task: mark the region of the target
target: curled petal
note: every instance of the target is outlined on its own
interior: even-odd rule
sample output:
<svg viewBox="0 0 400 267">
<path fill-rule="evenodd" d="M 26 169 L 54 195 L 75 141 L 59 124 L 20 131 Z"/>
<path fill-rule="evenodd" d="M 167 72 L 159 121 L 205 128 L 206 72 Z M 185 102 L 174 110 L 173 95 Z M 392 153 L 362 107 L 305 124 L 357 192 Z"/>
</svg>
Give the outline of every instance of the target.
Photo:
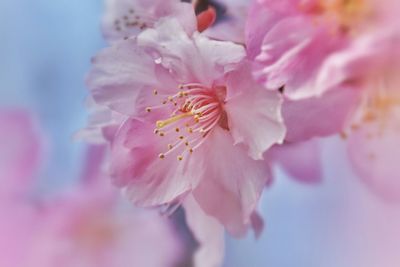
<svg viewBox="0 0 400 267">
<path fill-rule="evenodd" d="M 282 98 L 279 92 L 268 91 L 261 87 L 253 81 L 246 63 L 242 67 L 228 75 L 228 91 L 232 95 L 228 96 L 228 100 L 225 106 L 229 119 L 228 123 L 233 137 L 236 143 L 243 143 L 249 147 L 249 155 L 255 159 L 262 159 L 264 152 L 274 144 L 278 143 L 282 143 L 286 132 L 281 113 Z"/>
</svg>

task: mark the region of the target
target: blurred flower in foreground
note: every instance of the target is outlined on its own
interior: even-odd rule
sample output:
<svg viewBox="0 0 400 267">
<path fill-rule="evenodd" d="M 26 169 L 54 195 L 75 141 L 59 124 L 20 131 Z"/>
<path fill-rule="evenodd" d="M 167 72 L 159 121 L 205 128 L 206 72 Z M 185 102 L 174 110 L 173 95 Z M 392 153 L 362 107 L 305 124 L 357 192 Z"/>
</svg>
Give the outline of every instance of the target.
<svg viewBox="0 0 400 267">
<path fill-rule="evenodd" d="M 147 266 L 152 267 L 175 266 L 182 255 L 179 240 L 172 228 L 167 218 L 163 218 L 155 212 L 141 211 L 119 205 L 118 193 L 107 186 L 88 184 L 49 201 L 41 212 L 41 222 L 39 228 L 34 234 L 34 241 L 41 245 L 32 248 L 32 258 L 29 262 L 35 262 L 37 266 L 94 266 L 98 267 L 121 266 Z"/>
<path fill-rule="evenodd" d="M 71 188 L 67 191 L 47 199 L 35 197 L 33 193 L 33 171 L 37 165 L 37 156 L 40 150 L 39 142 L 40 138 L 29 115 L 23 111 L 8 111 L 0 113 L 3 140 L 6 145 L 2 146 L 10 156 L 1 161 L 2 182 L 10 192 L 19 192 L 18 196 L 2 192 L 0 207 L 1 218 L 0 223 L 0 266 L 15 267 L 35 267 L 58 266 L 73 267 L 146 266 L 153 267 L 176 266 L 182 254 L 182 248 L 179 240 L 168 220 L 155 213 L 136 210 L 121 204 L 118 194 L 109 184 L 103 183 L 100 168 L 103 148 L 97 147 L 91 148 L 80 185 Z"/>
<path fill-rule="evenodd" d="M 399 142 L 399 82 L 396 74 L 399 70 L 399 51 L 400 37 L 398 12 L 400 8 L 399 2 L 394 0 L 378 1 L 371 0 L 331 1 L 310 0 L 304 1 L 280 1 L 258 0 L 252 6 L 247 25 L 247 37 L 248 51 L 254 62 L 254 76 L 270 90 L 283 89 L 285 100 L 283 106 L 283 114 L 288 132 L 285 140 L 292 141 L 304 140 L 316 136 L 324 136 L 341 132 L 343 137 L 349 136 L 349 152 L 356 171 L 372 189 L 387 199 L 400 199 L 400 172 L 395 161 L 397 153 L 394 148 Z"/>
</svg>

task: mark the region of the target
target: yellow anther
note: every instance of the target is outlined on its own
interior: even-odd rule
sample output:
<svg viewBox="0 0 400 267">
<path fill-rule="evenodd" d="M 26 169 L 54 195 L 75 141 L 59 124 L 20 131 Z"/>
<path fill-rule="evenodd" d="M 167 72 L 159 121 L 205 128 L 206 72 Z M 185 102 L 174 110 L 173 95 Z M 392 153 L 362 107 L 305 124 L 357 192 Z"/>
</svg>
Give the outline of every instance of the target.
<svg viewBox="0 0 400 267">
<path fill-rule="evenodd" d="M 189 128 L 187 129 L 189 133 L 193 133 L 193 129 L 191 128 Z"/>
<path fill-rule="evenodd" d="M 147 112 L 151 112 L 151 108 L 149 107 L 147 107 L 146 110 Z"/>
<path fill-rule="evenodd" d="M 184 138 L 184 136 L 179 136 L 179 139 L 183 140 Z"/>
<path fill-rule="evenodd" d="M 159 129 L 164 127 L 181 119 L 187 117 L 191 116 L 191 113 L 189 112 L 181 114 L 180 114 L 165 120 L 161 120 L 156 122 L 156 127 Z"/>
<path fill-rule="evenodd" d="M 186 146 L 189 146 L 189 142 L 187 140 L 185 143 Z"/>
<path fill-rule="evenodd" d="M 156 91 L 155 89 L 153 92 L 154 95 L 157 95 L 158 93 L 157 89 Z"/>
<path fill-rule="evenodd" d="M 172 96 L 168 96 L 168 99 L 171 103 L 173 101 L 173 97 Z"/>
<path fill-rule="evenodd" d="M 178 127 L 174 130 L 177 132 L 181 131 L 180 130 Z"/>
<path fill-rule="evenodd" d="M 168 103 L 167 102 L 167 100 L 165 100 L 161 103 L 164 104 Z"/>
<path fill-rule="evenodd" d="M 164 159 L 165 157 L 166 156 L 162 153 L 158 155 L 160 156 L 159 157 L 160 159 Z"/>
<path fill-rule="evenodd" d="M 158 134 L 159 132 L 158 128 L 157 130 L 156 128 L 154 131 L 155 134 Z"/>
<path fill-rule="evenodd" d="M 192 155 L 193 152 L 193 149 L 191 148 L 190 147 L 189 151 Z"/>
<path fill-rule="evenodd" d="M 183 155 L 182 157 L 181 155 L 176 158 L 180 161 L 184 160 L 183 159 Z"/>
<path fill-rule="evenodd" d="M 173 145 L 172 144 L 168 144 L 168 149 L 172 150 L 171 149 L 173 148 Z"/>
<path fill-rule="evenodd" d="M 159 135 L 160 136 L 162 137 L 166 135 L 165 134 L 164 132 L 160 132 Z"/>
</svg>

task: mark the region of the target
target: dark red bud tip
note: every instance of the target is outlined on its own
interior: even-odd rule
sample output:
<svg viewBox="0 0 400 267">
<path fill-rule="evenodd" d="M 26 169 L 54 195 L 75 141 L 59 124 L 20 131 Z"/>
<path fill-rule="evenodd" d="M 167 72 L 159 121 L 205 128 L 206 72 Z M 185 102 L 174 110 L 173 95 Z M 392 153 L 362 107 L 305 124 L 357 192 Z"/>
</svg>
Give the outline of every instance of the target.
<svg viewBox="0 0 400 267">
<path fill-rule="evenodd" d="M 208 9 L 202 12 L 197 15 L 197 27 L 199 32 L 201 32 L 205 30 L 211 26 L 215 22 L 216 18 L 216 11 L 214 7 L 210 6 L 209 5 Z"/>
</svg>

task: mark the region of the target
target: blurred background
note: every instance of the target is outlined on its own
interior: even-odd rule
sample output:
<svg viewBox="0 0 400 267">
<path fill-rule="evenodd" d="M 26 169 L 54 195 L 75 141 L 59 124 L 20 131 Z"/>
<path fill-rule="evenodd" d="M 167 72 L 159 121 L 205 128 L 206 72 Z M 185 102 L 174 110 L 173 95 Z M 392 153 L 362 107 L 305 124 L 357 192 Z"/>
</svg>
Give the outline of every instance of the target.
<svg viewBox="0 0 400 267">
<path fill-rule="evenodd" d="M 76 183 L 83 166 L 86 149 L 85 144 L 73 140 L 74 133 L 85 126 L 87 115 L 84 104 L 87 93 L 84 82 L 85 76 L 90 66 L 90 58 L 105 45 L 100 32 L 99 24 L 104 4 L 99 0 L 38 0 L 34 1 L 18 0 L 0 0 L 0 108 L 24 108 L 36 117 L 44 136 L 44 153 L 37 176 L 38 180 L 34 190 L 38 194 L 55 194 L 64 188 Z M 322 141 L 323 182 L 313 185 L 300 184 L 278 170 L 274 185 L 265 192 L 260 207 L 266 226 L 262 236 L 257 240 L 251 235 L 242 241 L 227 237 L 225 267 L 262 267 L 266 266 L 281 267 L 365 267 L 394 267 L 400 265 L 400 205 L 385 202 L 374 195 L 353 174 L 347 162 L 343 141 L 336 136 Z"/>
</svg>

